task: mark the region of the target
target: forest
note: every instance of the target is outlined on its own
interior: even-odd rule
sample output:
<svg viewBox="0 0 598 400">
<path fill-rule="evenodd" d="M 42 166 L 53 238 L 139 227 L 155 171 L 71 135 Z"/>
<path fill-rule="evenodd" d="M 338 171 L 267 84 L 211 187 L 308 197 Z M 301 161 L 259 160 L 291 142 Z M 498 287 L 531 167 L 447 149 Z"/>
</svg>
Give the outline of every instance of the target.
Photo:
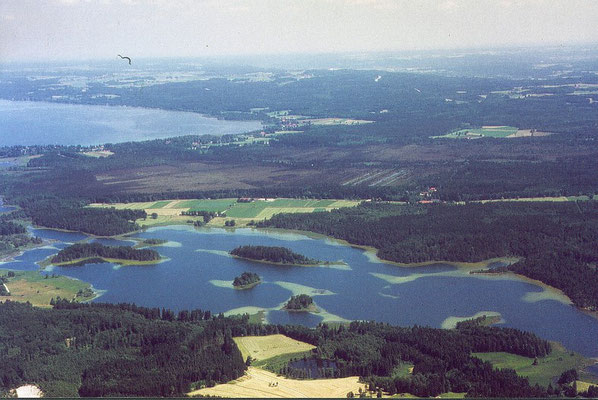
<svg viewBox="0 0 598 400">
<path fill-rule="evenodd" d="M 518 202 L 421 205 L 406 205 L 382 203 L 364 203 L 357 207 L 310 214 L 279 214 L 266 221 L 259 222 L 259 226 L 316 232 L 348 241 L 353 244 L 373 246 L 378 249 L 378 256 L 387 260 L 405 263 L 433 261 L 477 262 L 497 257 L 521 257 L 520 261 L 507 268 L 512 271 L 541 281 L 564 291 L 577 306 L 590 310 L 598 309 L 598 272 L 595 267 L 598 260 L 598 203 L 591 201 L 581 202 L 545 202 L 523 203 Z"/>
<path fill-rule="evenodd" d="M 311 259 L 303 255 L 296 253 L 285 247 L 267 246 L 257 246 L 248 245 L 244 246 L 240 246 L 230 251 L 231 255 L 252 260 L 284 264 L 305 265 L 319 264 L 318 260 Z"/>
<path fill-rule="evenodd" d="M 148 216 L 144 210 L 124 210 L 93 208 L 84 207 L 85 203 L 81 201 L 53 196 L 46 197 L 32 196 L 19 197 L 16 201 L 23 210 L 26 216 L 36 225 L 50 228 L 71 230 L 101 236 L 112 236 L 134 231 L 140 228 L 134 221 L 138 219 L 144 219 Z"/>
<path fill-rule="evenodd" d="M 161 259 L 160 255 L 157 251 L 150 249 L 136 249 L 130 246 L 106 246 L 96 242 L 91 243 L 77 243 L 69 246 L 59 251 L 51 260 L 52 263 L 61 263 L 84 258 L 106 258 L 124 260 L 147 261 L 155 261 Z"/>
<path fill-rule="evenodd" d="M 419 327 L 402 328 L 374 322 L 356 322 L 331 328 L 324 324 L 314 329 L 298 326 L 248 324 L 248 317 L 226 318 L 200 310 L 183 310 L 176 314 L 170 310 L 150 309 L 129 304 L 73 303 L 59 299 L 52 309 L 41 309 L 9 301 L 0 305 L 0 384 L 3 391 L 25 383 L 36 382 L 48 396 L 181 396 L 192 388 L 227 381 L 242 375 L 246 365 L 232 337 L 280 333 L 317 346 L 312 356 L 336 362 L 335 376 L 360 375 L 372 386 L 393 393 L 400 391 L 422 396 L 433 396 L 447 391 L 464 392 L 473 397 L 537 397 L 555 393 L 559 388 L 531 387 L 526 379 L 519 377 L 511 370 L 494 370 L 490 364 L 471 357 L 472 352 L 501 351 L 532 357 L 542 357 L 551 351 L 550 344 L 532 334 L 509 328 L 499 328 L 468 325 L 455 330 L 448 330 Z M 412 363 L 414 367 L 411 377 L 392 378 L 393 367 L 406 362 Z"/>
<path fill-rule="evenodd" d="M 0 305 L 0 385 L 4 391 L 26 383 L 36 382 L 49 397 L 162 396 L 180 396 L 189 391 L 192 383 L 209 385 L 230 380 L 242 375 L 246 367 L 239 351 L 231 338 L 230 329 L 238 321 L 222 318 L 213 319 L 202 312 L 200 318 L 195 317 L 192 322 L 189 314 L 185 320 L 177 320 L 171 311 L 144 309 L 129 305 L 82 305 L 59 301 L 53 309 L 38 309 L 25 304 L 8 301 Z"/>
</svg>

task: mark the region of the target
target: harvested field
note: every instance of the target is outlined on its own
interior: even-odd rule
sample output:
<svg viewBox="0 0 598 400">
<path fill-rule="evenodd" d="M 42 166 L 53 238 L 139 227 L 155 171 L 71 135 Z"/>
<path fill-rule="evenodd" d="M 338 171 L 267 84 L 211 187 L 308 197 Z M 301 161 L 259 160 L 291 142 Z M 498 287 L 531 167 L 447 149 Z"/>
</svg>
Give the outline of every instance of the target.
<svg viewBox="0 0 598 400">
<path fill-rule="evenodd" d="M 360 387 L 365 392 L 366 386 L 360 383 L 357 376 L 344 378 L 332 379 L 302 380 L 287 379 L 270 372 L 253 367 L 249 367 L 245 375 L 237 380 L 224 384 L 217 385 L 211 388 L 200 389 L 187 394 L 191 396 L 216 396 L 230 398 L 345 398 L 349 392 L 358 393 Z M 271 385 L 276 382 L 276 386 Z"/>
<path fill-rule="evenodd" d="M 255 336 L 235 337 L 234 340 L 241 352 L 244 359 L 250 356 L 256 360 L 263 360 L 280 355 L 290 353 L 295 353 L 304 351 L 308 351 L 316 347 L 315 346 L 295 340 L 280 334 L 275 335 L 263 336 Z"/>
</svg>

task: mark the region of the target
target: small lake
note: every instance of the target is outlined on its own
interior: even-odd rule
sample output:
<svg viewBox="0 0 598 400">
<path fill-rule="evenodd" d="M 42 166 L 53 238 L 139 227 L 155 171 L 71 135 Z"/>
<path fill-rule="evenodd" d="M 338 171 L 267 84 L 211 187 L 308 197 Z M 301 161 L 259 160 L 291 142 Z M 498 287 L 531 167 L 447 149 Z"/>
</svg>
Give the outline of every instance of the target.
<svg viewBox="0 0 598 400">
<path fill-rule="evenodd" d="M 168 260 L 155 265 L 120 267 L 111 263 L 93 264 L 77 267 L 49 267 L 46 272 L 70 276 L 91 283 L 96 289 L 106 291 L 96 302 L 130 302 L 149 307 L 165 307 L 175 310 L 199 308 L 217 313 L 264 310 L 270 323 L 316 325 L 323 321 L 346 320 L 373 320 L 405 326 L 414 324 L 436 327 L 450 326 L 459 317 L 471 317 L 479 313 L 499 312 L 503 320 L 500 325 L 534 332 L 544 338 L 561 342 L 568 348 L 590 357 L 598 357 L 598 321 L 566 303 L 562 296 L 520 279 L 506 276 L 471 275 L 445 263 L 416 268 L 399 267 L 381 262 L 362 250 L 350 247 L 329 239 L 313 238 L 298 234 L 246 229 L 196 229 L 184 226 L 157 227 L 132 236 L 139 238 L 157 238 L 169 241 L 155 248 Z M 336 265 L 317 267 L 276 266 L 232 258 L 226 253 L 239 245 L 260 245 L 283 246 L 312 258 L 333 262 L 344 261 Z M 31 229 L 33 235 L 56 240 L 52 245 L 28 251 L 13 262 L 3 264 L 0 268 L 31 270 L 39 268 L 35 263 L 56 252 L 68 244 L 86 238 L 83 234 Z M 292 313 L 278 310 L 292 295 L 301 293 L 312 295 L 320 313 Z M 256 272 L 264 282 L 249 290 L 234 290 L 231 281 L 245 271 Z M 123 240 L 95 239 L 108 245 L 131 244 Z"/>
<path fill-rule="evenodd" d="M 93 145 L 155 139 L 194 134 L 199 135 L 209 134 L 214 135 L 237 134 L 262 129 L 261 121 L 228 121 L 205 117 L 197 113 L 128 107 L 118 107 L 41 102 L 35 102 L 0 100 L 0 146 L 27 145 Z"/>
</svg>

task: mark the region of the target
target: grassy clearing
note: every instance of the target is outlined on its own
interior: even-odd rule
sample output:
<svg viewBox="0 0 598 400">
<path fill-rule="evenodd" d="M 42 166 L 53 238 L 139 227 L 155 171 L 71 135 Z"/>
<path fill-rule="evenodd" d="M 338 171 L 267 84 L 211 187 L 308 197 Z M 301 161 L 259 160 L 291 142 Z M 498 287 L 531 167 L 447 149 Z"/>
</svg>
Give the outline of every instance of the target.
<svg viewBox="0 0 598 400">
<path fill-rule="evenodd" d="M 234 340 L 238 347 L 244 359 L 250 356 L 255 360 L 264 360 L 280 355 L 311 351 L 315 346 L 295 340 L 280 334 L 265 336 L 255 336 L 235 337 Z"/>
<path fill-rule="evenodd" d="M 50 307 L 50 299 L 59 297 L 81 301 L 89 300 L 93 298 L 95 294 L 91 294 L 91 285 L 85 282 L 73 279 L 64 276 L 48 277 L 46 280 L 45 276 L 36 271 L 15 271 L 15 277 L 10 278 L 6 286 L 11 291 L 11 296 L 4 296 L 0 297 L 0 301 L 11 300 L 9 301 L 25 302 L 29 301 L 32 305 L 42 307 Z M 88 296 L 76 296 L 80 290 L 88 294 Z M 5 275 L 9 270 L 0 270 L 0 274 Z"/>
<path fill-rule="evenodd" d="M 412 363 L 405 362 L 398 365 L 393 369 L 392 376 L 394 378 L 406 378 L 410 376 L 411 376 L 414 366 Z"/>
<path fill-rule="evenodd" d="M 589 360 L 578 354 L 568 351 L 561 345 L 555 342 L 551 342 L 553 350 L 548 356 L 538 359 L 538 366 L 531 365 L 535 359 L 503 352 L 483 353 L 473 353 L 472 355 L 485 361 L 489 362 L 496 368 L 509 368 L 513 369 L 520 375 L 528 378 L 531 385 L 538 384 L 545 386 L 552 382 L 555 377 L 558 378 L 564 371 L 574 368 L 578 369 L 593 364 L 593 360 Z"/>
</svg>

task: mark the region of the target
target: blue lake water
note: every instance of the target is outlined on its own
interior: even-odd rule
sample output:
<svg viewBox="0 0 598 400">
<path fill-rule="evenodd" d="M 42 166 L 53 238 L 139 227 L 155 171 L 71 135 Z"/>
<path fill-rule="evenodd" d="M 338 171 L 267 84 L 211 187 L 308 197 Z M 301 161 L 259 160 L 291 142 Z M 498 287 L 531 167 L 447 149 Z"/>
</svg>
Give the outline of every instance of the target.
<svg viewBox="0 0 598 400">
<path fill-rule="evenodd" d="M 373 320 L 400 325 L 420 324 L 440 328 L 448 317 L 470 317 L 481 311 L 500 312 L 504 321 L 501 325 L 531 331 L 546 339 L 560 341 L 568 348 L 591 357 L 598 357 L 598 320 L 583 313 L 538 286 L 519 279 L 466 274 L 449 265 L 441 264 L 418 268 L 401 267 L 376 261 L 363 251 L 328 239 L 316 239 L 297 234 L 241 229 L 230 231 L 219 229 L 196 229 L 189 227 L 159 227 L 132 236 L 138 238 L 156 238 L 170 241 L 155 248 L 168 260 L 152 266 L 119 266 L 108 263 L 71 267 L 52 267 L 48 272 L 70 276 L 93 284 L 94 288 L 106 291 L 96 302 L 131 302 L 150 307 L 165 307 L 175 310 L 199 308 L 217 313 L 250 306 L 265 309 L 269 323 L 288 323 L 314 326 L 325 319 Z M 238 246 L 245 244 L 283 246 L 312 258 L 329 261 L 343 260 L 347 265 L 334 267 L 295 267 L 270 265 L 231 258 L 225 253 Z M 27 270 L 40 268 L 34 263 L 55 253 L 65 245 L 85 238 L 82 234 L 35 229 L 31 229 L 32 234 L 57 241 L 47 247 L 30 250 L 15 260 L 0 267 Z M 310 293 L 321 313 L 290 313 L 279 308 L 294 293 Z M 250 290 L 233 290 L 230 282 L 244 271 L 251 271 L 261 275 L 263 282 Z M 94 239 L 108 245 L 132 244 L 126 240 Z"/>
<path fill-rule="evenodd" d="M 197 113 L 128 107 L 117 107 L 17 101 L 0 100 L 0 146 L 53 144 L 60 145 L 93 145 L 154 139 L 194 134 L 198 135 L 209 134 L 213 135 L 236 134 L 261 129 L 262 125 L 259 121 L 228 121 L 205 117 Z"/>
</svg>

